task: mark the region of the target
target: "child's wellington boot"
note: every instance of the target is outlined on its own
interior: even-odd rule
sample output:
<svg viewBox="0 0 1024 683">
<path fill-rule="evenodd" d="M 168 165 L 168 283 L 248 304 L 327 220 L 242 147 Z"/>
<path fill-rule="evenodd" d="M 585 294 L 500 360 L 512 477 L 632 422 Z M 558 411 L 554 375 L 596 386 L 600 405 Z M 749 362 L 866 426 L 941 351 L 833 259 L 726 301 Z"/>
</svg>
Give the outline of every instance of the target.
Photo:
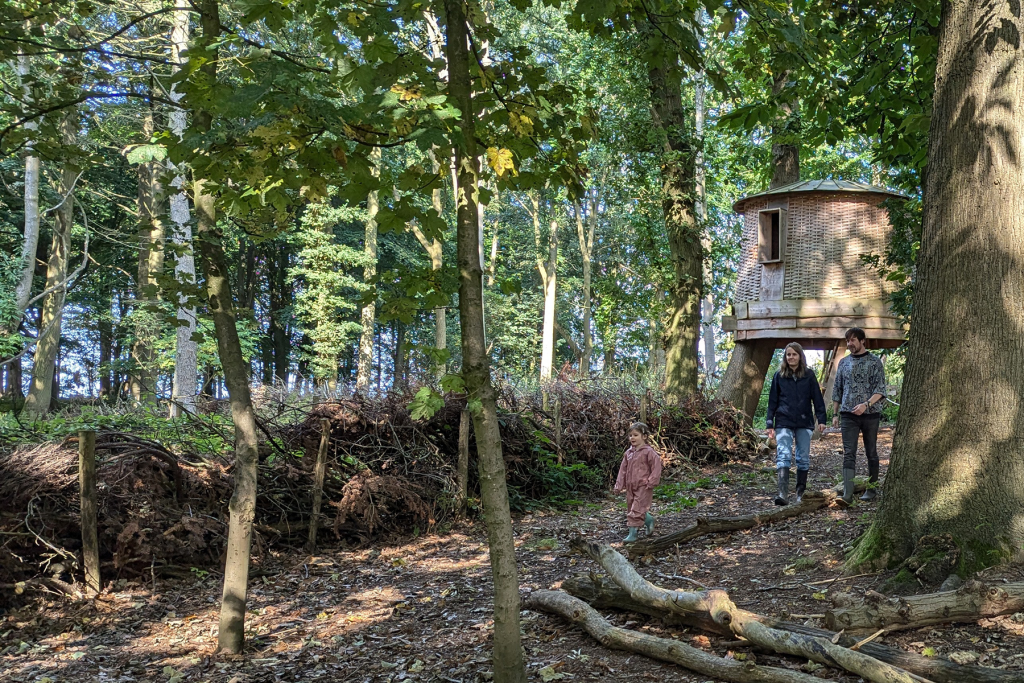
<svg viewBox="0 0 1024 683">
<path fill-rule="evenodd" d="M 627 536 L 624 540 L 625 543 L 632 543 L 638 541 L 638 531 L 639 527 L 629 527 L 629 532 Z"/>
<path fill-rule="evenodd" d="M 655 523 L 655 518 L 651 513 L 647 512 L 645 515 L 645 524 L 644 524 L 647 537 L 652 535 Z"/>
</svg>

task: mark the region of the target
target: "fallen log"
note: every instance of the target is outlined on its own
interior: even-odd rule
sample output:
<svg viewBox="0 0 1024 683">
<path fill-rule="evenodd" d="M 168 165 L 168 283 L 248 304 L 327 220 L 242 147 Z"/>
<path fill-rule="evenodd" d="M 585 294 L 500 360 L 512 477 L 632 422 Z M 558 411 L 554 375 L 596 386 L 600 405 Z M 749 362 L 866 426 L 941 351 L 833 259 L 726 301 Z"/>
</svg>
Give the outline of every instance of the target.
<svg viewBox="0 0 1024 683">
<path fill-rule="evenodd" d="M 937 683 L 1017 683 L 1020 678 L 1020 673 L 981 666 L 962 666 L 941 657 L 927 657 L 874 642 L 862 644 L 860 651 L 874 658 L 901 668 Z M 644 614 L 658 618 L 668 625 L 681 625 L 704 629 L 703 623 L 687 615 L 676 614 L 652 607 L 635 600 L 621 587 L 599 575 L 593 573 L 572 575 L 560 584 L 563 590 L 599 609 L 614 609 Z M 772 617 L 759 616 L 763 623 L 773 628 L 809 636 L 824 638 L 844 647 L 851 647 L 859 642 L 859 638 Z M 712 632 L 727 636 L 733 635 L 731 630 L 718 628 L 716 624 Z"/>
<path fill-rule="evenodd" d="M 728 627 L 732 633 L 750 641 L 755 645 L 775 652 L 797 656 L 830 666 L 846 670 L 874 683 L 908 683 L 925 679 L 867 655 L 835 644 L 828 639 L 779 630 L 767 626 L 754 614 L 740 609 L 733 604 L 725 591 L 715 590 L 696 592 L 666 590 L 645 580 L 623 556 L 608 546 L 585 541 L 578 537 L 570 543 L 573 548 L 582 552 L 601 564 L 612 580 L 622 588 L 634 599 L 649 606 L 701 621 L 709 619 L 721 627 Z"/>
<path fill-rule="evenodd" d="M 1024 582 L 991 585 L 975 580 L 964 583 L 958 590 L 904 597 L 888 597 L 874 592 L 868 593 L 854 604 L 837 606 L 826 612 L 825 620 L 827 628 L 853 630 L 885 628 L 890 631 L 895 630 L 913 629 L 936 624 L 960 621 L 972 622 L 984 618 L 1024 611 Z"/>
<path fill-rule="evenodd" d="M 639 541 L 630 545 L 628 551 L 631 556 L 640 556 L 664 551 L 695 538 L 706 535 L 747 529 L 788 519 L 829 506 L 837 497 L 834 491 L 807 491 L 801 503 L 775 508 L 766 512 L 742 516 L 722 517 L 698 516 L 695 522 L 683 529 L 666 535 Z M 857 491 L 864 491 L 864 485 L 859 483 Z"/>
<path fill-rule="evenodd" d="M 581 600 L 561 591 L 540 590 L 530 594 L 523 603 L 525 608 L 556 614 L 580 626 L 605 647 L 636 652 L 651 658 L 673 663 L 706 676 L 736 683 L 820 683 L 820 679 L 807 674 L 782 668 L 762 666 L 752 663 L 719 657 L 673 639 L 659 637 L 613 626 L 594 609 Z"/>
</svg>

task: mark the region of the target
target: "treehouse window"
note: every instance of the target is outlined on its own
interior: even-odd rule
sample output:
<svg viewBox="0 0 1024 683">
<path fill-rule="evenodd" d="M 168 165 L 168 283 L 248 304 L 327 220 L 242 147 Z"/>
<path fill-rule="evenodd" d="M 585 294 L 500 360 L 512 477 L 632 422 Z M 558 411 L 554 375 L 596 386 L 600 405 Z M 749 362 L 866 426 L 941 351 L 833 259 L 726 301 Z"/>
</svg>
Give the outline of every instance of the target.
<svg viewBox="0 0 1024 683">
<path fill-rule="evenodd" d="M 759 211 L 758 252 L 758 263 L 777 263 L 782 261 L 786 242 L 786 210 L 777 208 Z"/>
</svg>

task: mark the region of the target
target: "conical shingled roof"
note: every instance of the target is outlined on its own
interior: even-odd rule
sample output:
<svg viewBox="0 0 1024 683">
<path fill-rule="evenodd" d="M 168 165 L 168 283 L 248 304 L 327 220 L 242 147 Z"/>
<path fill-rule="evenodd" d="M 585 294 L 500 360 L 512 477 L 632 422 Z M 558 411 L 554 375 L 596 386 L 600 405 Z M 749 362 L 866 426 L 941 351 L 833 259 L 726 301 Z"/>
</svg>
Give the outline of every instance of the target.
<svg viewBox="0 0 1024 683">
<path fill-rule="evenodd" d="M 743 213 L 742 205 L 747 201 L 756 198 L 769 196 L 808 192 L 850 192 L 880 194 L 903 198 L 907 198 L 906 195 L 869 184 L 852 181 L 838 180 L 809 180 L 800 181 L 741 198 L 733 206 L 733 210 L 738 213 Z"/>
</svg>

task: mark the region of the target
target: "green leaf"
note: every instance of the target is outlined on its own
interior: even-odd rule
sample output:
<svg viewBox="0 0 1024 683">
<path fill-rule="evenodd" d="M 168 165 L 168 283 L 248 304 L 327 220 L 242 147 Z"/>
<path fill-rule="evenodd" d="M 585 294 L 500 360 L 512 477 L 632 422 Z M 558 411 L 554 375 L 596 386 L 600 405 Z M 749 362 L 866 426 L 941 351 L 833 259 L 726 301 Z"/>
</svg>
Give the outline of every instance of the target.
<svg viewBox="0 0 1024 683">
<path fill-rule="evenodd" d="M 127 147 L 125 153 L 127 161 L 131 164 L 138 164 L 156 161 L 163 161 L 167 156 L 167 150 L 163 145 L 147 144 L 141 144 Z"/>
<path fill-rule="evenodd" d="M 444 398 L 430 387 L 421 387 L 408 407 L 412 419 L 417 420 L 429 419 L 438 411 L 444 407 Z"/>
</svg>

